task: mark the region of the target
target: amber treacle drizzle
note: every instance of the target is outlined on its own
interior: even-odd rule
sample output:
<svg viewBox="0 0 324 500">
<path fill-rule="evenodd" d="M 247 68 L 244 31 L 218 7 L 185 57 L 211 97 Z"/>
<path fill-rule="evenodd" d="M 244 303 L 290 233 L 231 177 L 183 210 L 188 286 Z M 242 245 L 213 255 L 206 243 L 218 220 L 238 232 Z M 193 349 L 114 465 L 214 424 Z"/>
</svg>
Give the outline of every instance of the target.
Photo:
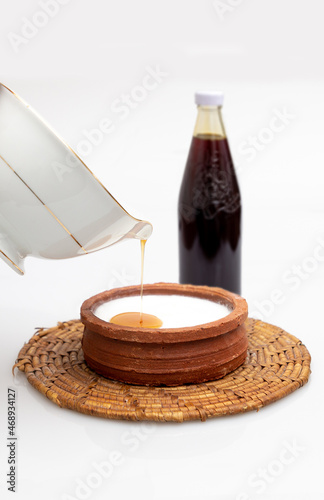
<svg viewBox="0 0 324 500">
<path fill-rule="evenodd" d="M 141 299 L 141 305 L 140 312 L 127 312 L 118 314 L 111 318 L 110 322 L 118 325 L 125 326 L 144 328 L 160 328 L 163 323 L 160 319 L 153 315 L 144 313 L 143 310 L 143 287 L 144 265 L 144 261 L 145 245 L 147 240 L 140 240 L 141 248 L 141 289 L 140 293 Z"/>
</svg>

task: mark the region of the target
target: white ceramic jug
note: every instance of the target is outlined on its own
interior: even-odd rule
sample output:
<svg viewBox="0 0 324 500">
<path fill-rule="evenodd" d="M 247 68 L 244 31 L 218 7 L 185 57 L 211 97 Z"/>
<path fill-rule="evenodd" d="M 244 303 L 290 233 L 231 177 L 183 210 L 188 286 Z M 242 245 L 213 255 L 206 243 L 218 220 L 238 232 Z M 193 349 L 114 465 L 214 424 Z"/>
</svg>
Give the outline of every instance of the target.
<svg viewBox="0 0 324 500">
<path fill-rule="evenodd" d="M 86 254 L 111 245 L 126 238 L 147 239 L 153 231 L 150 223 L 132 218 L 111 195 L 73 150 L 20 98 L 8 88 L 0 83 L 0 257 L 19 274 L 24 274 L 23 259 L 29 255 L 42 258 L 61 259 Z"/>
</svg>

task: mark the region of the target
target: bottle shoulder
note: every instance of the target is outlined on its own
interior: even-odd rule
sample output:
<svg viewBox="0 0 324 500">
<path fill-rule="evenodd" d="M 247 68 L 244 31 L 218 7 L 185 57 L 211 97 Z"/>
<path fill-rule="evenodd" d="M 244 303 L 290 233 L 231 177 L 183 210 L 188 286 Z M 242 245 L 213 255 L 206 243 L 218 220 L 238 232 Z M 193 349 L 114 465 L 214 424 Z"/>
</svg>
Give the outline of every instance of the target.
<svg viewBox="0 0 324 500">
<path fill-rule="evenodd" d="M 183 180 L 192 181 L 197 178 L 218 178 L 227 179 L 228 182 L 233 182 L 237 184 L 237 180 L 234 166 L 229 146 L 226 137 L 219 139 L 207 139 L 194 136 L 192 140 L 188 155 L 183 177 Z"/>
<path fill-rule="evenodd" d="M 179 195 L 180 201 L 194 207 L 197 211 L 221 212 L 232 213 L 240 209 L 241 203 L 241 199 L 239 187 L 227 140 L 226 138 L 220 139 L 205 139 L 194 137 L 191 145 Z"/>
</svg>

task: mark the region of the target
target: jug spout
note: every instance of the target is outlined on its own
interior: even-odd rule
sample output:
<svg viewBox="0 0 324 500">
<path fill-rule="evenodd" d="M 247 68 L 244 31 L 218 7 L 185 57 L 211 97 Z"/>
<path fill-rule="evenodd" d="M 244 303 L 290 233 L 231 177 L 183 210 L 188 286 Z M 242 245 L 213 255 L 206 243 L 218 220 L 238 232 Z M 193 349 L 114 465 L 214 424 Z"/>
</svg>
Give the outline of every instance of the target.
<svg viewBox="0 0 324 500">
<path fill-rule="evenodd" d="M 118 203 L 114 211 L 114 216 L 111 211 L 105 215 L 101 216 L 79 232 L 76 233 L 83 243 L 83 248 L 86 253 L 93 252 L 122 241 L 130 239 L 135 239 L 146 240 L 151 236 L 153 229 L 151 223 L 142 220 L 136 219 L 126 212 Z"/>
<path fill-rule="evenodd" d="M 134 231 L 129 234 L 129 236 L 138 239 L 142 240 L 146 240 L 151 236 L 153 229 L 152 224 L 146 221 L 139 221 L 134 227 Z"/>
</svg>

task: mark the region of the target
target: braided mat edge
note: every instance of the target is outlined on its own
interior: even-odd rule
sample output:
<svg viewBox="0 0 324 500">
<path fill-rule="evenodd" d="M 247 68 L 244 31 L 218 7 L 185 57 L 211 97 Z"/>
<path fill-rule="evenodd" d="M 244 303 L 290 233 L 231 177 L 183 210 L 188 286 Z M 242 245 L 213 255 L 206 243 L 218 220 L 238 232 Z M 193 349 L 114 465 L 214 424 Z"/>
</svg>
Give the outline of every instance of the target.
<svg viewBox="0 0 324 500">
<path fill-rule="evenodd" d="M 85 363 L 81 346 L 83 326 L 79 319 L 60 323 L 51 329 L 40 329 L 20 351 L 14 367 L 25 373 L 29 383 L 57 405 L 86 414 L 112 419 L 164 421 L 180 422 L 199 419 L 205 422 L 207 418 L 257 410 L 286 396 L 307 383 L 310 373 L 311 356 L 301 341 L 278 327 L 249 318 L 246 323 L 249 341 L 248 355 L 244 364 L 233 372 L 219 380 L 196 385 L 187 385 L 175 387 L 156 387 L 134 386 L 107 379 L 93 372 Z"/>
</svg>

